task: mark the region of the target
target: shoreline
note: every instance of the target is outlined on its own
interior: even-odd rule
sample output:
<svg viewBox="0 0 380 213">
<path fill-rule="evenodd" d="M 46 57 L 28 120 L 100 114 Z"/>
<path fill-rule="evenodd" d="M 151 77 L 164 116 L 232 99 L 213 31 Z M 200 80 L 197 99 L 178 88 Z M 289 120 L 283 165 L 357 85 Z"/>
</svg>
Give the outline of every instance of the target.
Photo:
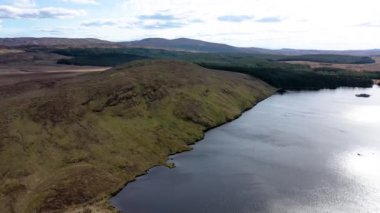
<svg viewBox="0 0 380 213">
<path fill-rule="evenodd" d="M 279 94 L 280 89 L 277 89 L 271 94 L 264 98 L 259 98 L 255 101 L 250 103 L 252 105 L 244 109 L 238 114 L 232 118 L 231 119 L 227 119 L 226 121 L 211 127 L 207 128 L 204 129 L 201 137 L 197 139 L 189 145 L 189 149 L 176 152 L 172 153 L 167 156 L 167 162 L 171 160 L 171 158 L 179 154 L 181 154 L 192 151 L 193 150 L 193 146 L 197 145 L 197 143 L 203 140 L 208 132 L 212 130 L 227 124 L 236 120 L 243 116 L 245 113 L 253 109 L 260 103 L 268 99 L 277 94 Z M 128 184 L 138 181 L 140 177 L 144 176 L 149 174 L 150 170 L 154 169 L 154 168 L 162 166 L 166 167 L 170 169 L 174 169 L 176 167 L 170 167 L 166 164 L 164 163 L 160 163 L 153 166 L 146 170 L 142 173 L 135 176 L 133 180 L 128 181 L 116 191 L 108 195 L 107 198 L 104 198 L 98 202 L 95 201 L 95 204 L 100 204 L 104 207 L 109 208 L 107 209 L 112 209 L 111 212 L 120 212 L 120 210 L 115 206 L 111 204 L 110 199 L 111 199 L 123 190 L 128 186 Z M 380 82 L 380 80 L 377 81 Z M 373 84 L 376 85 L 378 84 Z"/>
<path fill-rule="evenodd" d="M 189 145 L 189 149 L 175 152 L 168 155 L 166 160 L 164 164 L 158 164 L 153 166 L 146 170 L 142 173 L 135 176 L 132 180 L 128 181 L 121 187 L 116 191 L 110 194 L 106 202 L 106 206 L 113 209 L 115 213 L 116 212 L 120 212 L 120 210 L 118 209 L 110 203 L 110 199 L 115 196 L 131 183 L 138 181 L 138 178 L 149 174 L 149 171 L 155 168 L 160 166 L 164 166 L 170 169 L 174 169 L 176 167 L 175 166 L 171 168 L 167 166 L 167 162 L 169 161 L 171 157 L 176 155 L 192 151 L 194 146 L 199 142 L 203 140 L 204 139 L 207 132 L 227 124 L 236 120 L 240 118 L 245 113 L 251 110 L 260 103 L 271 97 L 279 91 L 277 90 L 267 97 L 263 98 L 260 98 L 254 102 L 252 102 L 250 106 L 244 109 L 238 114 L 231 119 L 227 119 L 226 121 L 216 125 L 215 126 L 204 129 L 201 137 L 197 139 Z"/>
<path fill-rule="evenodd" d="M 333 159 L 344 157 L 343 161 L 358 161 L 364 156 L 377 155 L 368 151 L 362 151 L 368 146 L 376 147 L 376 127 L 362 120 L 357 120 L 356 124 L 370 133 L 362 135 L 369 141 L 358 146 L 355 136 L 348 141 L 352 146 L 347 154 L 347 147 L 339 146 L 346 143 L 347 137 L 338 129 L 334 129 L 331 133 L 337 136 L 339 140 L 331 141 L 341 149 L 322 153 L 314 147 L 330 147 L 325 142 L 329 140 L 329 135 L 317 139 L 312 135 L 308 135 L 297 142 L 297 146 L 293 146 L 295 139 L 298 135 L 296 124 L 291 131 L 281 131 L 283 126 L 292 123 L 305 124 L 304 131 L 311 128 L 318 129 L 312 134 L 318 135 L 320 131 L 320 121 L 326 123 L 328 127 L 341 126 L 348 128 L 352 126 L 352 122 L 346 122 L 344 115 L 358 104 L 371 108 L 379 100 L 373 99 L 364 102 L 352 97 L 361 89 L 351 89 L 345 88 L 338 91 L 322 91 L 315 93 L 302 92 L 298 94 L 289 94 L 283 97 L 277 94 L 268 100 L 262 103 L 235 122 L 222 127 L 207 134 L 204 140 L 195 146 L 193 152 L 176 155 L 172 161 L 178 165 L 176 170 L 169 170 L 163 167 L 154 168 L 148 175 L 131 184 L 115 197 L 110 200 L 121 212 L 156 211 L 168 212 L 185 211 L 190 213 L 207 209 L 211 211 L 221 212 L 225 209 L 252 209 L 259 211 L 265 211 L 272 208 L 269 204 L 260 206 L 263 201 L 270 203 L 277 200 L 278 195 L 272 186 L 279 190 L 285 187 L 290 190 L 281 192 L 281 197 L 290 197 L 288 192 L 299 185 L 298 176 L 305 180 L 304 185 L 306 189 L 301 192 L 292 192 L 290 203 L 296 202 L 305 209 L 309 208 L 309 203 L 320 203 L 324 208 L 323 200 L 328 199 L 331 194 L 339 196 L 339 190 L 330 189 L 331 193 L 327 194 L 317 192 L 321 196 L 313 196 L 306 200 L 297 200 L 299 194 L 307 196 L 309 192 L 310 168 L 315 167 L 313 176 L 318 175 L 319 168 L 327 168 L 326 177 L 337 168 L 349 169 L 345 163 L 335 162 L 338 167 L 332 167 L 328 164 L 316 164 L 312 161 L 304 162 L 300 168 L 299 165 L 289 167 L 294 161 L 294 155 L 280 155 L 285 145 L 287 153 L 297 152 L 298 159 L 302 161 L 305 156 L 314 155 L 321 159 L 333 156 Z M 247 193 L 239 197 L 241 191 L 247 188 L 255 180 L 262 178 L 265 188 L 258 196 L 257 191 L 262 189 L 262 184 L 252 185 Z M 340 202 L 347 212 L 354 211 L 358 209 L 343 197 Z M 300 117 L 284 117 L 288 112 L 303 113 L 307 107 L 308 114 Z M 320 183 L 317 178 L 311 185 L 315 190 L 330 184 Z M 368 200 L 362 202 L 364 207 L 376 200 L 376 193 L 368 196 Z M 284 177 L 280 169 L 274 171 L 271 167 L 284 167 L 285 170 L 289 170 L 291 175 Z M 379 94 L 379 88 L 375 87 L 362 91 L 374 95 Z M 355 197 L 356 188 L 349 185 L 345 185 L 347 191 L 351 192 L 350 196 Z M 312 112 L 317 104 L 321 114 L 326 116 L 317 118 Z M 332 97 L 348 101 L 336 102 L 331 105 L 325 105 Z M 371 182 L 362 186 L 370 191 L 376 187 L 376 183 Z M 236 196 L 228 203 L 222 204 L 230 192 Z M 360 185 L 367 173 L 360 173 L 356 182 Z M 343 122 L 335 122 L 332 126 L 328 126 L 336 117 L 337 113 Z M 342 173 L 336 180 L 351 176 L 351 173 Z M 298 147 L 304 147 L 303 142 L 306 146 L 312 142 L 317 146 L 310 146 L 305 150 Z M 336 209 L 335 203 L 326 207 L 332 210 Z M 356 135 L 364 131 L 346 133 Z M 213 198 L 210 205 L 206 205 L 209 198 Z M 254 209 L 252 203 L 257 204 L 260 208 Z M 287 186 L 281 184 L 285 177 Z M 319 122 L 309 121 L 315 117 Z M 341 111 L 343 107 L 348 107 L 346 111 Z M 303 106 L 304 101 L 311 101 Z M 310 209 L 318 210 L 319 206 Z M 276 156 L 275 162 L 271 156 Z M 280 203 L 276 209 L 281 209 Z M 275 131 L 279 135 L 272 135 Z"/>
<path fill-rule="evenodd" d="M 284 90 L 285 89 L 277 89 L 277 90 L 267 97 L 259 99 L 255 102 L 254 103 L 253 101 L 251 106 L 244 109 L 237 115 L 232 118 L 233 119 L 228 119 L 224 122 L 216 125 L 215 126 L 204 129 L 201 138 L 197 139 L 189 145 L 189 149 L 181 151 L 179 151 L 169 154 L 165 163 L 158 164 L 153 166 L 146 170 L 142 173 L 135 176 L 133 180 L 128 181 L 121 187 L 116 191 L 110 194 L 108 198 L 107 199 L 107 206 L 112 208 L 117 211 L 114 212 L 121 212 L 117 208 L 110 203 L 110 199 L 115 196 L 131 183 L 138 181 L 138 178 L 149 174 L 149 171 L 157 167 L 162 166 L 166 167 L 170 169 L 174 169 L 176 167 L 170 167 L 166 164 L 170 159 L 176 155 L 192 151 L 194 146 L 199 142 L 203 140 L 208 132 L 212 130 L 227 124 L 236 120 L 243 116 L 245 113 L 251 110 L 260 103 L 268 99 L 274 95 L 277 94 L 281 94 L 282 90 Z M 377 85 L 380 81 L 380 80 L 374 80 L 374 85 Z M 294 90 L 297 91 L 302 91 L 300 90 Z"/>
<path fill-rule="evenodd" d="M 169 160 L 170 156 L 192 150 L 191 146 L 204 138 L 207 131 L 237 119 L 245 112 L 276 92 L 276 88 L 256 78 L 245 74 L 208 70 L 198 66 L 182 62 L 164 61 L 146 61 L 138 64 L 119 68 L 101 75 L 84 75 L 77 79 L 67 78 L 45 85 L 46 80 L 32 81 L 7 87 L 1 87 L 4 100 L 1 105 L 3 111 L 0 122 L 7 121 L 5 128 L 0 134 L 18 137 L 12 130 L 13 125 L 26 133 L 20 141 L 23 145 L 33 143 L 35 148 L 27 151 L 32 154 L 39 149 L 43 149 L 41 141 L 56 141 L 49 144 L 49 149 L 57 154 L 54 159 L 45 163 L 33 162 L 29 165 L 13 166 L 14 170 L 30 171 L 27 175 L 18 177 L 24 191 L 33 190 L 34 193 L 19 193 L 18 200 L 12 200 L 12 191 L 2 195 L 0 205 L 1 212 L 6 212 L 11 208 L 21 212 L 37 211 L 90 212 L 116 212 L 109 202 L 109 198 L 115 195 L 129 183 L 148 173 L 151 168 L 162 165 L 172 167 Z M 3 153 L 13 152 L 22 156 L 25 150 L 9 142 Z M 7 115 L 15 113 L 31 115 L 19 122 L 19 117 Z M 42 181 L 34 182 L 26 182 L 33 175 L 40 177 Z M 19 162 L 16 158 L 11 158 L 8 167 Z M 47 177 L 43 172 L 46 166 L 51 172 Z M 93 111 L 99 107 L 104 107 L 104 112 Z M 118 96 L 109 96 L 110 91 L 117 92 Z M 31 123 L 35 124 L 32 131 L 28 130 Z M 4 183 L 1 187 L 8 190 L 9 186 Z M 12 137 L 1 141 L 17 140 Z M 41 157 L 50 158 L 46 152 Z M 91 104 L 83 105 L 90 98 Z M 52 130 L 53 134 L 41 134 Z M 77 148 L 79 140 L 83 146 Z M 32 165 L 41 170 L 33 169 Z M 63 137 L 62 132 L 68 133 Z M 11 177 L 4 180 L 11 181 Z"/>
</svg>

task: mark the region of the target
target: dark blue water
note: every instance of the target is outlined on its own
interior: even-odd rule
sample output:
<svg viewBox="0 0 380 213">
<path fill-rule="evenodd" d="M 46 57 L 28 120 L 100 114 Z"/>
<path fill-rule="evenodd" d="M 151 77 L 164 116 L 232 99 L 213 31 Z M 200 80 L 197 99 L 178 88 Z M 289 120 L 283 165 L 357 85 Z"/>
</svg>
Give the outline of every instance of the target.
<svg viewBox="0 0 380 213">
<path fill-rule="evenodd" d="M 371 89 L 343 89 L 306 92 L 290 92 L 283 95 L 275 95 L 264 101 L 235 121 L 215 129 L 207 133 L 205 139 L 196 144 L 193 151 L 175 155 L 172 160 L 176 165 L 176 169 L 168 169 L 164 167 L 157 167 L 150 170 L 148 175 L 141 177 L 135 182 L 128 184 L 121 192 L 111 199 L 111 203 L 124 213 L 151 213 L 159 212 L 178 213 L 266 212 L 380 212 L 380 90 L 377 86 Z M 358 98 L 354 95 L 363 92 L 371 94 L 371 98 Z"/>
</svg>

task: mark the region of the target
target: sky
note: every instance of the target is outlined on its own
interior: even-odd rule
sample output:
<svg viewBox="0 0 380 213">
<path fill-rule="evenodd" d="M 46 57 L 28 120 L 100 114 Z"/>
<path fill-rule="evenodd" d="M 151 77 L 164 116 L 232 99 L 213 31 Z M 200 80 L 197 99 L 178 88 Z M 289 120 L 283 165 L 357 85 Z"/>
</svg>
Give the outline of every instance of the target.
<svg viewBox="0 0 380 213">
<path fill-rule="evenodd" d="M 183 37 L 227 44 L 244 47 L 258 47 L 275 49 L 286 48 L 309 49 L 369 49 L 380 48 L 380 0 L 228 0 L 12 0 L 0 0 L 0 37 L 60 37 L 79 38 L 90 37 L 114 41 L 129 41 L 152 37 L 166 38 L 170 39 Z"/>
</svg>

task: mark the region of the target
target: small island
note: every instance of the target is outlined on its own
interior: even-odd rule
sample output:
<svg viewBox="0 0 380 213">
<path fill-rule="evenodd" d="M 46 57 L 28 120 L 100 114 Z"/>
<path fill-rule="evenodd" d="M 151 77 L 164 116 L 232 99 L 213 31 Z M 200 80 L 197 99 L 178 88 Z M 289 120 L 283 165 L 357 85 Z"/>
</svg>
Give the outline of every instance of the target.
<svg viewBox="0 0 380 213">
<path fill-rule="evenodd" d="M 369 98 L 371 95 L 363 93 L 364 94 L 356 94 L 356 97 L 365 98 Z"/>
</svg>

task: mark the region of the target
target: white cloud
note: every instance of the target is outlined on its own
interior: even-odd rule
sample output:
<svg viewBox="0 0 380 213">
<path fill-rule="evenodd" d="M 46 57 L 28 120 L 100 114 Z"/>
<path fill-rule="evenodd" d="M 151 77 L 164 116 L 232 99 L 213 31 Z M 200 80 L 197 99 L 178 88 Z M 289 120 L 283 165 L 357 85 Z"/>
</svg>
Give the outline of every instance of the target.
<svg viewBox="0 0 380 213">
<path fill-rule="evenodd" d="M 82 27 L 64 27 L 56 26 L 58 27 L 44 28 L 36 28 L 34 31 L 41 34 L 41 35 L 46 36 L 72 37 L 77 37 L 77 36 L 72 34 L 72 32 L 77 32 L 83 34 L 88 32 L 85 31 L 87 30 Z"/>
<path fill-rule="evenodd" d="M 88 10 L 89 14 L 73 21 L 61 22 L 59 26 L 79 27 L 101 38 L 115 40 L 129 40 L 152 36 L 171 38 L 187 37 L 225 43 L 240 46 L 253 46 L 273 48 L 303 48 L 336 49 L 380 48 L 380 17 L 378 11 L 380 7 L 380 1 L 376 0 L 261 0 L 122 0 L 55 0 L 51 1 L 45 0 L 36 1 L 32 0 L 4 0 L 10 4 L 0 6 L 0 19 L 4 19 L 4 22 L 13 22 L 5 19 L 38 18 L 61 18 L 86 15 L 85 11 L 79 10 L 59 8 L 54 4 L 63 2 L 82 3 L 82 5 L 69 5 L 74 8 L 80 7 L 85 8 L 89 6 L 84 4 L 102 3 L 102 7 L 98 7 L 94 10 Z M 22 30 L 26 36 L 36 26 L 19 27 L 15 26 L 19 35 Z M 49 29 L 59 20 L 37 23 L 39 27 Z M 83 37 L 83 31 L 71 30 L 69 36 Z M 12 34 L 12 30 L 8 27 L 2 31 Z M 41 4 L 52 6 L 44 8 L 37 7 Z"/>
<path fill-rule="evenodd" d="M 284 21 L 285 19 L 281 17 L 266 17 L 256 20 L 257 22 L 264 23 L 276 23 Z"/>
<path fill-rule="evenodd" d="M 90 20 L 82 22 L 81 25 L 85 27 L 112 27 L 114 26 L 120 28 L 126 28 L 131 27 L 139 20 L 135 19 L 133 20 L 121 19 L 93 19 L 95 20 Z"/>
<path fill-rule="evenodd" d="M 226 16 L 222 16 L 218 17 L 219 22 L 220 21 L 229 22 L 234 22 L 238 23 L 251 20 L 255 17 L 250 16 L 240 15 L 224 15 Z"/>
<path fill-rule="evenodd" d="M 18 7 L 14 6 L 0 5 L 0 19 L 10 19 L 31 18 L 36 18 L 34 19 L 43 18 L 69 18 L 86 15 L 86 12 L 82 10 L 77 10 L 61 8 L 51 7 L 42 8 L 26 7 Z"/>
<path fill-rule="evenodd" d="M 155 0 L 125 0 L 122 8 L 128 17 L 153 14 L 162 11 L 178 17 L 191 17 L 200 19 L 205 23 L 162 32 L 152 31 L 163 37 L 173 38 L 178 37 L 190 37 L 218 42 L 227 42 L 234 45 L 243 46 L 254 46 L 274 48 L 305 48 L 344 49 L 367 48 L 380 48 L 380 40 L 376 39 L 380 36 L 380 27 L 377 27 L 380 22 L 380 17 L 378 11 L 380 7 L 380 0 L 320 0 L 316 1 L 306 0 L 237 0 L 233 1 L 227 0 L 183 0 L 179 1 L 171 0 L 160 0 L 160 4 Z M 232 15 L 239 17 L 255 17 L 250 19 L 229 18 L 230 22 L 219 21 L 218 17 L 226 17 Z M 201 36 L 199 32 L 206 34 L 212 33 L 216 36 Z M 227 37 L 226 33 L 234 34 Z M 361 24 L 361 27 L 356 27 Z"/>
<path fill-rule="evenodd" d="M 151 15 L 140 15 L 136 17 L 124 18 L 118 18 L 98 19 L 90 20 L 82 22 L 81 26 L 88 27 L 112 27 L 134 29 L 138 28 L 143 29 L 169 29 L 180 28 L 194 24 L 202 23 L 202 21 L 197 19 L 190 19 L 178 17 L 168 14 L 155 13 Z"/>
<path fill-rule="evenodd" d="M 100 3 L 96 0 L 63 0 L 61 1 L 67 2 L 81 4 L 98 4 Z"/>
<path fill-rule="evenodd" d="M 253 9 L 255 4 L 258 0 L 238 0 L 238 2 L 232 2 L 229 0 L 183 0 L 179 1 L 169 0 L 160 0 L 159 4 L 156 0 L 124 0 L 122 7 L 131 16 L 144 14 L 145 15 L 149 15 L 157 13 L 164 12 L 171 14 L 178 17 L 190 17 L 204 19 L 215 19 L 216 17 L 234 14 L 235 15 L 244 15 L 249 16 L 254 15 Z"/>
<path fill-rule="evenodd" d="M 380 23 L 376 23 L 366 22 L 367 23 L 362 23 L 355 26 L 362 27 L 373 27 L 380 28 Z"/>
<path fill-rule="evenodd" d="M 15 1 L 14 1 L 13 5 L 16 7 L 21 7 L 23 8 L 28 7 L 32 7 L 36 6 L 36 1 L 34 0 L 17 0 Z"/>
</svg>

